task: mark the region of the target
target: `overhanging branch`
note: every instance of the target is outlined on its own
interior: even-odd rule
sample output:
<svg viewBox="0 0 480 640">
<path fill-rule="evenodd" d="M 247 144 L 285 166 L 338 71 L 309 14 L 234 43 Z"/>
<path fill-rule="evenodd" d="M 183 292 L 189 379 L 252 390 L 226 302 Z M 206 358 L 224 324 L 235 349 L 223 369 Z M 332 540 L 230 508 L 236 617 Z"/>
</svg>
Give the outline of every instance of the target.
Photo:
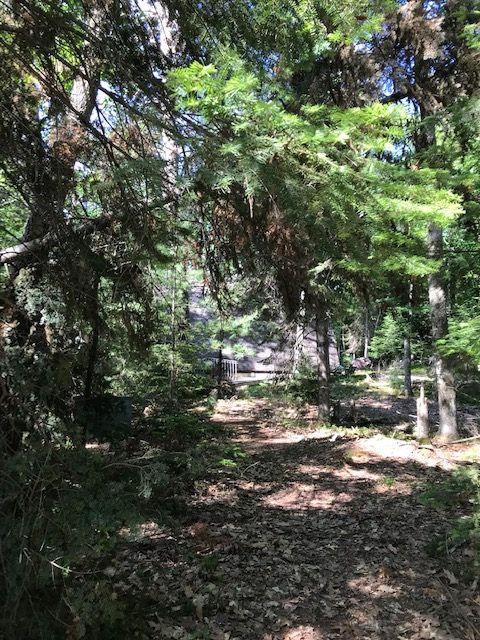
<svg viewBox="0 0 480 640">
<path fill-rule="evenodd" d="M 48 248 L 58 244 L 60 240 L 69 234 L 74 235 L 87 235 L 92 233 L 109 227 L 115 221 L 123 220 L 126 214 L 115 217 L 108 215 L 104 215 L 101 217 L 72 225 L 67 225 L 63 227 L 61 233 L 57 230 L 49 232 L 40 238 L 35 239 L 17 244 L 0 250 L 0 265 L 12 264 L 19 260 L 23 257 L 30 254 L 34 255 L 36 251 L 44 248 Z M 155 206 L 149 207 L 148 210 L 152 210 L 161 206 L 165 206 L 176 201 L 175 197 L 169 196 L 160 203 L 156 203 Z"/>
<path fill-rule="evenodd" d="M 41 237 L 25 242 L 21 242 L 13 246 L 0 250 L 0 264 L 10 264 L 14 263 L 27 255 L 33 254 L 40 249 L 47 248 L 57 244 L 60 238 L 60 234 L 54 230 Z M 102 229 L 110 225 L 112 221 L 111 217 L 104 216 L 78 225 L 67 230 L 75 235 L 80 234 L 89 234 L 97 230 Z"/>
</svg>

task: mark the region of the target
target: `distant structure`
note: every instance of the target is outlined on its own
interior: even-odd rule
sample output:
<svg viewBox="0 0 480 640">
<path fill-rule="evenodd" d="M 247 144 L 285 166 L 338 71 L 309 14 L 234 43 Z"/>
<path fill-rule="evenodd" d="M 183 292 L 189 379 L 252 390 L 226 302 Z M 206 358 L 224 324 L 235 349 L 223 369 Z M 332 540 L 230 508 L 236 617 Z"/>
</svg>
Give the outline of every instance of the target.
<svg viewBox="0 0 480 640">
<path fill-rule="evenodd" d="M 224 345 L 220 354 L 218 350 L 205 351 L 201 353 L 202 359 L 211 362 L 214 371 L 218 376 L 218 366 L 222 367 L 221 378 L 231 380 L 250 378 L 260 379 L 271 377 L 279 373 L 290 371 L 292 367 L 293 351 L 293 346 L 286 335 L 285 340 L 275 341 L 264 335 L 258 330 L 247 336 L 236 336 L 231 339 L 224 340 Z M 216 315 L 206 305 L 202 286 L 197 285 L 192 287 L 189 293 L 189 320 L 192 325 L 199 325 L 216 320 Z M 306 326 L 303 331 L 303 340 L 297 347 L 300 357 L 300 361 L 307 362 L 314 368 L 317 364 L 317 347 L 315 329 Z M 336 341 L 332 331 L 330 334 L 330 366 L 332 370 L 339 366 L 339 359 Z M 241 357 L 235 356 L 239 353 L 248 354 Z"/>
</svg>

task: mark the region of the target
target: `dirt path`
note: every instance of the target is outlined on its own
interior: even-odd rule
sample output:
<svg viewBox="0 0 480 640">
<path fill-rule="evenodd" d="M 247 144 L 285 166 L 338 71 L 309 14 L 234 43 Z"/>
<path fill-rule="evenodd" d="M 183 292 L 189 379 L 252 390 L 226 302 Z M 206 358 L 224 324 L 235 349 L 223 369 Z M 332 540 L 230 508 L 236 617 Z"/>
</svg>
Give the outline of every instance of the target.
<svg viewBox="0 0 480 640">
<path fill-rule="evenodd" d="M 417 499 L 420 482 L 442 480 L 455 464 L 445 455 L 380 436 L 359 441 L 323 432 L 298 433 L 270 425 L 268 408 L 260 401 L 221 401 L 215 419 L 229 425 L 232 440 L 250 454 L 238 469 L 216 471 L 207 479 L 190 505 L 184 528 L 175 532 L 160 529 L 152 524 L 142 544 L 125 549 L 109 569 L 120 597 L 137 597 L 141 593 L 144 603 L 139 638 L 227 640 L 428 639 L 454 640 L 480 638 L 480 595 L 471 578 L 459 581 L 441 559 L 427 555 L 428 545 L 447 530 L 444 515 L 421 505 Z"/>
</svg>

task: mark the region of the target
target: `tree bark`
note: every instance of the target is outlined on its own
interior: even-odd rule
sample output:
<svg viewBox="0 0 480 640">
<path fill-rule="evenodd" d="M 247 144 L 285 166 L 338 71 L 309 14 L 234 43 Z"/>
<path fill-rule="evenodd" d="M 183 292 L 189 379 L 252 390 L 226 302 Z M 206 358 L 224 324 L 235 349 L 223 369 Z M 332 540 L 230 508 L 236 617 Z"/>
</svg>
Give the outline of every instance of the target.
<svg viewBox="0 0 480 640">
<path fill-rule="evenodd" d="M 170 362 L 169 385 L 169 390 L 170 402 L 175 405 L 176 401 L 176 387 L 177 373 L 176 368 L 177 332 L 176 312 L 177 290 L 177 275 L 176 273 L 177 263 L 178 245 L 175 248 L 175 261 L 173 267 L 172 290 L 172 295 L 170 309 L 170 321 L 171 341 Z"/>
<path fill-rule="evenodd" d="M 220 332 L 220 345 L 218 350 L 217 371 L 216 370 L 217 378 L 217 398 L 222 399 L 224 394 L 223 375 L 223 355 L 224 339 L 225 335 L 223 325 L 223 319 L 222 321 Z"/>
<path fill-rule="evenodd" d="M 417 152 L 423 152 L 435 146 L 436 142 L 435 124 L 431 117 L 438 113 L 444 105 L 441 87 L 437 81 L 436 86 L 430 75 L 429 60 L 425 58 L 422 48 L 418 46 L 413 54 L 413 71 L 415 75 L 415 82 L 412 95 L 419 107 L 421 125 L 415 143 Z M 440 262 L 440 267 L 428 276 L 428 287 L 431 317 L 432 337 L 435 343 L 448 333 L 448 319 L 446 299 L 446 288 L 443 270 L 443 230 L 434 221 L 428 225 L 427 250 L 429 257 Z M 435 345 L 435 369 L 439 409 L 439 437 L 446 440 L 457 439 L 456 394 L 453 372 L 447 360 L 442 357 Z M 423 20 L 423 3 L 418 0 L 411 0 L 408 14 L 416 20 Z"/>
<path fill-rule="evenodd" d="M 316 333 L 317 355 L 317 365 L 318 413 L 318 420 L 322 422 L 330 422 L 330 377 L 329 354 L 328 323 L 328 319 L 324 309 L 318 309 L 316 316 Z"/>
<path fill-rule="evenodd" d="M 292 364 L 291 375 L 294 376 L 298 371 L 303 348 L 305 321 L 305 292 L 303 289 L 300 294 L 300 304 L 298 317 L 296 323 L 294 347 L 293 345 Z"/>
<path fill-rule="evenodd" d="M 13 185 L 26 202 L 29 212 L 20 244 L 0 252 L 0 263 L 12 265 L 8 290 L 14 299 L 20 269 L 25 266 L 46 264 L 48 251 L 55 244 L 60 244 L 63 237 L 72 230 L 73 225 L 69 226 L 65 210 L 68 194 L 72 191 L 75 164 L 85 149 L 88 141 L 87 129 L 93 110 L 100 81 L 100 70 L 103 64 L 101 48 L 110 29 L 106 7 L 108 2 L 90 2 L 86 10 L 85 21 L 90 29 L 99 37 L 94 45 L 86 39 L 79 56 L 80 62 L 77 72 L 73 74 L 70 94 L 63 105 L 67 110 L 56 119 L 56 127 L 52 124 L 49 145 L 41 136 L 37 112 L 33 111 L 21 115 L 21 126 L 9 127 L 7 119 L 0 126 L 0 139 L 9 143 L 2 147 L 2 163 Z M 14 345 L 22 351 L 36 334 L 41 335 L 40 327 L 18 306 L 11 312 L 17 328 L 14 335 Z M 23 392 L 16 389 L 15 380 L 11 380 L 6 391 L 10 405 L 9 412 L 18 416 L 25 415 Z M 60 416 L 58 406 L 66 404 L 64 395 L 49 381 L 48 392 L 43 393 L 40 402 L 50 407 Z M 56 96 L 57 89 L 47 76 L 40 79 L 45 96 L 53 100 Z M 54 368 L 54 355 L 45 343 L 38 343 L 35 348 L 44 350 L 46 356 Z M 43 266 L 31 271 L 34 286 L 41 281 Z M 88 368 L 94 359 L 97 339 L 93 333 Z M 21 430 L 30 428 L 17 418 L 15 424 L 21 437 Z M 88 395 L 92 372 L 88 370 L 86 374 L 86 395 Z M 26 363 L 22 376 L 27 377 L 33 372 Z M 0 326 L 6 318 L 5 310 L 0 308 Z M 47 385 L 45 380 L 35 380 L 37 387 Z M 30 74 L 28 65 L 21 73 Z M 12 110 L 16 115 L 17 111 L 12 102 Z M 0 415 L 0 427 L 5 422 Z M 17 163 L 20 157 L 24 163 Z M 17 166 L 21 167 L 20 171 L 15 170 Z"/>
<path fill-rule="evenodd" d="M 84 399 L 86 405 L 92 396 L 92 394 L 94 371 L 98 352 L 99 334 L 100 320 L 99 309 L 99 302 L 98 298 L 99 294 L 100 277 L 96 275 L 93 287 L 92 298 L 92 331 L 91 335 L 84 389 Z"/>
<path fill-rule="evenodd" d="M 429 418 L 428 405 L 427 400 L 425 396 L 424 386 L 422 383 L 420 394 L 420 396 L 417 400 L 417 413 L 416 438 L 419 442 L 421 442 L 429 439 Z"/>
<path fill-rule="evenodd" d="M 411 364 L 411 337 L 412 327 L 413 309 L 412 305 L 413 297 L 413 283 L 411 280 L 408 284 L 408 309 L 406 330 L 404 338 L 404 352 L 403 356 L 404 378 L 404 388 L 406 397 L 412 397 L 413 395 L 412 387 Z"/>
<path fill-rule="evenodd" d="M 217 398 L 222 400 L 223 396 L 223 377 L 222 373 L 223 365 L 223 351 L 221 346 L 218 351 L 217 368 Z"/>
<path fill-rule="evenodd" d="M 364 348 L 364 358 L 368 358 L 369 350 L 370 331 L 369 330 L 369 318 L 368 305 L 365 310 L 365 315 Z"/>
<path fill-rule="evenodd" d="M 406 397 L 413 397 L 411 374 L 411 339 L 409 331 L 404 337 L 404 350 L 403 357 L 404 379 L 404 389 Z"/>
<path fill-rule="evenodd" d="M 458 438 L 456 407 L 456 392 L 453 372 L 446 358 L 442 357 L 435 346 L 435 369 L 439 409 L 439 427 L 438 436 L 444 440 L 452 440 Z M 431 312 L 432 338 L 435 342 L 444 337 L 448 331 L 448 323 L 446 299 L 446 291 L 442 267 L 430 274 L 428 280 L 429 299 Z M 441 260 L 443 256 L 443 232 L 441 228 L 432 222 L 428 229 L 427 247 L 429 256 L 433 259 Z"/>
<path fill-rule="evenodd" d="M 83 402 L 86 416 L 92 395 L 95 366 L 97 361 L 100 329 L 99 298 L 99 294 L 100 276 L 96 275 L 92 293 L 92 330 L 88 354 L 87 367 L 85 379 Z M 82 443 L 85 447 L 87 439 L 87 425 L 85 424 L 82 431 Z"/>
</svg>

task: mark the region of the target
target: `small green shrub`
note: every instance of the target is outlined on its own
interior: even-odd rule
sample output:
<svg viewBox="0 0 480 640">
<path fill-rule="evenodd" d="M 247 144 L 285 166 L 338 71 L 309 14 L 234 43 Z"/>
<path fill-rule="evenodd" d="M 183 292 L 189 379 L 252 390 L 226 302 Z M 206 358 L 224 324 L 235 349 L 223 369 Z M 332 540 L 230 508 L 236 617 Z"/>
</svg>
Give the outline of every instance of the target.
<svg viewBox="0 0 480 640">
<path fill-rule="evenodd" d="M 70 637 L 97 640 L 113 640 L 118 637 L 118 628 L 124 629 L 127 615 L 126 604 L 118 596 L 109 580 L 98 580 L 93 584 L 87 581 L 78 581 L 66 588 L 64 598 L 70 612 L 72 621 L 69 626 Z"/>
<path fill-rule="evenodd" d="M 255 382 L 245 385 L 239 392 L 240 397 L 245 399 L 252 398 L 266 398 L 271 397 L 274 386 L 270 381 L 263 381 L 259 382 Z"/>
<path fill-rule="evenodd" d="M 150 455 L 133 456 L 130 452 L 119 449 L 112 455 L 89 449 L 76 448 L 58 438 L 55 444 L 27 439 L 23 450 L 5 459 L 0 478 L 0 497 L 2 524 L 0 531 L 0 592 L 7 595 L 0 604 L 1 638 L 30 638 L 34 640 L 65 638 L 65 625 L 71 627 L 72 637 L 99 638 L 115 638 L 123 627 L 124 605 L 116 599 L 110 584 L 88 576 L 130 534 L 135 536 L 146 519 L 167 522 L 179 503 L 179 496 L 195 488 L 195 480 L 203 474 L 205 468 L 221 459 L 231 460 L 234 465 L 243 455 L 238 447 L 223 448 L 215 438 L 222 429 L 199 415 L 186 413 L 181 415 L 163 415 L 157 426 L 162 445 L 151 447 Z M 165 438 L 173 445 L 169 451 L 163 445 Z"/>
<path fill-rule="evenodd" d="M 152 434 L 160 439 L 164 448 L 170 450 L 184 450 L 220 434 L 222 427 L 219 425 L 211 422 L 203 416 L 196 413 L 189 413 L 185 412 L 180 414 L 167 414 L 156 418 L 152 426 Z"/>
<path fill-rule="evenodd" d="M 217 570 L 219 565 L 219 558 L 214 554 L 210 554 L 203 557 L 201 561 L 201 565 L 202 569 L 207 577 L 208 577 L 210 580 Z"/>
<path fill-rule="evenodd" d="M 242 450 L 239 446 L 235 445 L 222 445 L 219 449 L 219 455 L 221 456 L 217 461 L 217 465 L 225 467 L 236 467 L 239 461 L 243 460 L 248 457 L 248 454 Z"/>
<path fill-rule="evenodd" d="M 475 566 L 477 572 L 480 568 L 480 470 L 477 466 L 457 469 L 447 481 L 428 487 L 420 497 L 421 502 L 433 508 L 446 509 L 457 516 L 453 523 L 446 540 L 442 540 L 439 544 L 441 548 L 450 547 L 462 544 L 467 544 L 471 546 L 474 552 Z"/>
<path fill-rule="evenodd" d="M 395 394 L 400 394 L 404 387 L 404 374 L 402 368 L 398 365 L 394 365 L 389 368 L 388 373 L 389 383 L 392 390 Z"/>
<path fill-rule="evenodd" d="M 372 339 L 370 349 L 371 355 L 375 358 L 390 362 L 401 354 L 403 347 L 403 340 L 405 332 L 405 324 L 400 317 L 396 317 L 391 313 L 387 313 L 384 318 L 380 326 Z"/>
</svg>

